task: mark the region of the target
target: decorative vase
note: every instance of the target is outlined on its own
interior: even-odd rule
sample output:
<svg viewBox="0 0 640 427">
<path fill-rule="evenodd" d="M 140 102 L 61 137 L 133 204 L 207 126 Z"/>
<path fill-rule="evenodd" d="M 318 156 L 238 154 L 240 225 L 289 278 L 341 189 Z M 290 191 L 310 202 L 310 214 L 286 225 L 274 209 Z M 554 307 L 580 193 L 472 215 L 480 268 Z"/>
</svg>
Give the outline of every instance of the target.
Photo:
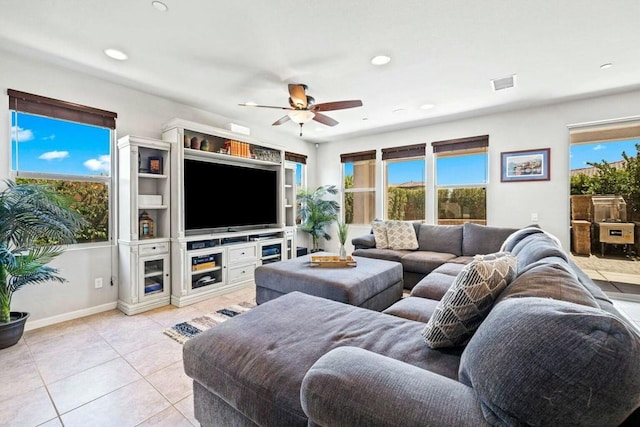
<svg viewBox="0 0 640 427">
<path fill-rule="evenodd" d="M 346 260 L 347 258 L 346 248 L 345 248 L 344 244 L 341 244 L 340 247 L 339 254 L 340 260 Z"/>
<path fill-rule="evenodd" d="M 10 312 L 10 321 L 7 323 L 0 323 L 0 349 L 2 349 L 15 345 L 23 335 L 25 324 L 30 314 L 27 312 Z"/>
</svg>

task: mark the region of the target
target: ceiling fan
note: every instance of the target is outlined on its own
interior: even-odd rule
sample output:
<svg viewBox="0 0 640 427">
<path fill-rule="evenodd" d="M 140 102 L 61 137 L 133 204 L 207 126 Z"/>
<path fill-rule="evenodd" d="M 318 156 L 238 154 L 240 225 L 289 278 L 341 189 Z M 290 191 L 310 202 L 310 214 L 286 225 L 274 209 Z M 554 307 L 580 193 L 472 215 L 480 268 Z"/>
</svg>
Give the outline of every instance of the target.
<svg viewBox="0 0 640 427">
<path fill-rule="evenodd" d="M 315 99 L 311 96 L 306 94 L 308 87 L 304 84 L 288 84 L 289 98 L 289 107 L 281 107 L 275 106 L 259 105 L 248 103 L 238 104 L 241 106 L 246 106 L 287 110 L 287 114 L 276 121 L 271 125 L 275 126 L 280 125 L 290 120 L 300 124 L 300 136 L 302 136 L 302 125 L 313 120 L 328 126 L 335 126 L 339 122 L 321 112 L 330 111 L 359 107 L 363 105 L 361 100 L 351 100 L 322 103 L 316 104 Z"/>
</svg>

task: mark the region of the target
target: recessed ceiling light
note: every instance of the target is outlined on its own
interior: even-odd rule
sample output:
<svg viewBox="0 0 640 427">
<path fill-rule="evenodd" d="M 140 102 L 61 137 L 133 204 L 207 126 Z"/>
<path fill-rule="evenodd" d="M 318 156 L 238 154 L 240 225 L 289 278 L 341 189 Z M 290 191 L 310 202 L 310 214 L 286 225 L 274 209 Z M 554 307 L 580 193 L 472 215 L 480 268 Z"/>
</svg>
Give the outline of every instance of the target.
<svg viewBox="0 0 640 427">
<path fill-rule="evenodd" d="M 428 103 L 420 106 L 420 109 L 426 110 L 431 109 L 435 107 L 435 104 L 428 104 Z"/>
<path fill-rule="evenodd" d="M 158 1 L 154 1 L 153 0 L 152 5 L 155 9 L 159 11 L 164 12 L 168 11 L 168 7 L 165 3 Z"/>
<path fill-rule="evenodd" d="M 390 62 L 391 58 L 388 56 L 383 55 L 380 55 L 376 56 L 371 59 L 371 63 L 374 65 L 384 65 Z"/>
<path fill-rule="evenodd" d="M 601 69 L 607 69 L 612 67 L 614 65 L 611 63 L 605 63 L 600 66 Z"/>
<path fill-rule="evenodd" d="M 408 110 L 405 108 L 398 108 L 391 111 L 395 114 L 399 114 L 406 113 Z"/>
<path fill-rule="evenodd" d="M 104 50 L 104 53 L 111 58 L 114 59 L 118 60 L 123 61 L 128 59 L 128 55 L 121 51 L 116 49 L 110 48 Z"/>
</svg>

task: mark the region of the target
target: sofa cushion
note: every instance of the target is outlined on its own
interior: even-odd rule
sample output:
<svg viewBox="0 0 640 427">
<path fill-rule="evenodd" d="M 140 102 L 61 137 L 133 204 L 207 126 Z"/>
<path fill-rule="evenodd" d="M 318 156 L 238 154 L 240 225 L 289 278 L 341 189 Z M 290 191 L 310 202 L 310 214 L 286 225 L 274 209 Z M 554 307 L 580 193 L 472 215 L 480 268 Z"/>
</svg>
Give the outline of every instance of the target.
<svg viewBox="0 0 640 427">
<path fill-rule="evenodd" d="M 580 284 L 576 275 L 569 267 L 566 263 L 555 262 L 537 264 L 523 273 L 520 273 L 513 281 L 500 295 L 496 303 L 504 299 L 510 298 L 527 297 L 535 297 L 548 298 L 570 302 L 596 308 L 599 306 L 595 299 L 587 289 Z"/>
<path fill-rule="evenodd" d="M 374 220 L 371 224 L 373 233 L 375 238 L 375 247 L 378 249 L 385 249 L 389 247 L 387 235 L 387 222 L 379 220 Z"/>
<path fill-rule="evenodd" d="M 492 425 L 590 425 L 595 426 L 620 425 L 640 403 L 640 337 L 622 319 L 601 310 L 566 302 L 533 297 L 508 299 L 497 303 L 469 342 L 462 355 L 459 380 L 474 389 L 481 403 L 486 420 Z"/>
<path fill-rule="evenodd" d="M 415 228 L 413 222 L 404 221 L 390 220 L 386 222 L 386 229 L 389 248 L 397 250 L 415 250 L 419 247 Z"/>
<path fill-rule="evenodd" d="M 485 261 L 475 260 L 465 266 L 440 301 L 434 313 L 423 330 L 422 334 L 428 346 L 432 348 L 437 348 L 459 346 L 466 344 L 492 307 L 495 300 L 499 294 L 513 279 L 516 275 L 516 258 L 510 255 L 505 256 Z"/>
<path fill-rule="evenodd" d="M 478 254 L 486 254 L 500 251 L 502 245 L 506 238 L 510 236 L 517 229 L 502 227 L 486 226 L 467 222 L 463 224 L 462 256 L 472 256 Z"/>
<path fill-rule="evenodd" d="M 371 249 L 357 249 L 352 252 L 352 256 L 358 256 L 386 260 L 400 262 L 403 256 L 411 252 L 409 251 L 404 251 L 389 249 L 381 249 L 373 248 Z"/>
<path fill-rule="evenodd" d="M 411 296 L 433 299 L 433 300 L 440 301 L 447 291 L 451 286 L 460 272 L 464 268 L 464 264 L 460 264 L 447 262 L 434 270 L 417 283 L 415 287 L 411 291 Z"/>
<path fill-rule="evenodd" d="M 462 237 L 463 229 L 462 225 L 437 225 L 421 224 L 419 230 L 418 238 L 419 250 L 424 251 L 441 252 L 450 253 L 458 256 L 462 255 Z"/>
<path fill-rule="evenodd" d="M 440 252 L 422 251 L 412 251 L 403 254 L 400 260 L 405 271 L 409 271 L 419 273 L 428 274 L 445 263 L 449 260 L 456 257 L 452 254 Z"/>
<path fill-rule="evenodd" d="M 438 301 L 430 299 L 410 296 L 398 301 L 383 311 L 383 313 L 392 315 L 424 323 L 427 323 L 430 318 L 437 307 Z"/>
</svg>

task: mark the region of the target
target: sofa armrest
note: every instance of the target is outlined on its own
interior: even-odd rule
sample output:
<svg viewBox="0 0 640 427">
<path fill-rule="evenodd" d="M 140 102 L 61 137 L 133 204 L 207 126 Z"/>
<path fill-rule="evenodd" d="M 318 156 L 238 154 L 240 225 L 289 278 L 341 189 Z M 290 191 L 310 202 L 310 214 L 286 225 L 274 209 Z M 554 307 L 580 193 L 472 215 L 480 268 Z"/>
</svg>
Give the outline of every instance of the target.
<svg viewBox="0 0 640 427">
<path fill-rule="evenodd" d="M 310 421 L 310 425 L 326 426 L 345 425 L 414 426 L 479 426 L 488 425 L 473 390 L 464 384 L 418 367 L 356 347 L 339 347 L 322 356 L 307 372 L 301 385 L 301 404 Z"/>
<path fill-rule="evenodd" d="M 355 249 L 368 249 L 376 247 L 376 243 L 374 234 L 368 234 L 353 238 L 351 242 L 354 246 Z"/>
</svg>

